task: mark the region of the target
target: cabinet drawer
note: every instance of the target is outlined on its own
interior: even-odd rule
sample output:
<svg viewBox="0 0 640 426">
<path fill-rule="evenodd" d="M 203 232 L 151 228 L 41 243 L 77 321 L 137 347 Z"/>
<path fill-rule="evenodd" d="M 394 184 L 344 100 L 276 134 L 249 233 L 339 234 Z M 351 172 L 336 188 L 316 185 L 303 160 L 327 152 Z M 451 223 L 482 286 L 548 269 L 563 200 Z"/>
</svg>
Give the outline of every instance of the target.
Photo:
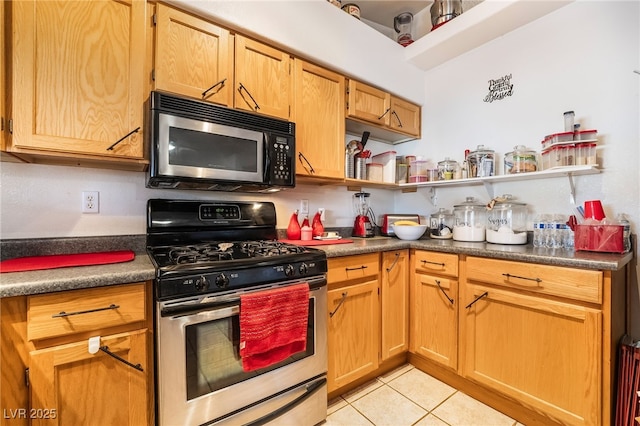
<svg viewBox="0 0 640 426">
<path fill-rule="evenodd" d="M 416 250 L 412 256 L 414 260 L 414 265 L 416 272 L 432 273 L 456 277 L 458 276 L 458 256 L 454 254 L 441 253 L 437 252 L 422 251 Z"/>
<path fill-rule="evenodd" d="M 328 259 L 328 268 L 327 279 L 329 283 L 344 281 L 377 275 L 379 271 L 379 253 L 371 253 L 362 255 L 348 256 Z"/>
<path fill-rule="evenodd" d="M 57 293 L 29 296 L 27 304 L 28 311 L 27 318 L 27 336 L 29 341 L 62 336 L 112 327 L 145 320 L 145 283 L 140 283 L 97 288 L 67 291 Z"/>
<path fill-rule="evenodd" d="M 467 279 L 471 282 L 482 282 L 544 294 L 552 295 L 582 301 L 598 303 L 602 303 L 603 274 L 599 271 L 583 270 L 561 267 L 474 257 L 468 257 L 466 261 Z"/>
</svg>

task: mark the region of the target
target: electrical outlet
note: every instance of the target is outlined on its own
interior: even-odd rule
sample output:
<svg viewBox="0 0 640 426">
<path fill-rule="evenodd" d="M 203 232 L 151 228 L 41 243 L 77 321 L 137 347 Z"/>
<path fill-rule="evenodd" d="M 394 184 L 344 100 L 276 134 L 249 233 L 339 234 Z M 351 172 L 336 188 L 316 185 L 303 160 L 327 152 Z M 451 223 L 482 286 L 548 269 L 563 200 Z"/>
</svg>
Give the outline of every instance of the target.
<svg viewBox="0 0 640 426">
<path fill-rule="evenodd" d="M 82 191 L 82 213 L 99 213 L 99 191 Z"/>
<path fill-rule="evenodd" d="M 304 199 L 302 200 L 300 200 L 300 210 L 299 214 L 302 215 L 308 215 L 309 213 L 309 204 L 308 200 Z"/>
<path fill-rule="evenodd" d="M 319 208 L 320 214 L 320 218 L 323 223 L 326 221 L 325 216 L 325 208 Z"/>
</svg>

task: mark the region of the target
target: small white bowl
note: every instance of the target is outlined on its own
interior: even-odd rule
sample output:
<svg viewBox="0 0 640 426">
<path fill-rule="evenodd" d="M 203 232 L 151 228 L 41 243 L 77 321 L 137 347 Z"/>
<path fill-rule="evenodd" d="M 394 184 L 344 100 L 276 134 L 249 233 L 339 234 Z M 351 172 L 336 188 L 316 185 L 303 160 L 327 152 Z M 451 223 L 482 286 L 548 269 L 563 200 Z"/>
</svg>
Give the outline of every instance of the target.
<svg viewBox="0 0 640 426">
<path fill-rule="evenodd" d="M 424 234 L 427 229 L 427 225 L 400 225 L 392 224 L 392 227 L 396 236 L 400 239 L 405 240 L 416 240 L 420 238 Z"/>
</svg>

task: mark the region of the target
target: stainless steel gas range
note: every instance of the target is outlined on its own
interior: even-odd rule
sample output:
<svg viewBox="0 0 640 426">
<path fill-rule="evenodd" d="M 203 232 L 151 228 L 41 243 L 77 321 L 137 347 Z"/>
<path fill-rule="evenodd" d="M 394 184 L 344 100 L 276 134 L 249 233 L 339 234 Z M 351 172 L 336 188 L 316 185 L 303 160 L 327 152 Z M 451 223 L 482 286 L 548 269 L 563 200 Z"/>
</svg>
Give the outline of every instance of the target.
<svg viewBox="0 0 640 426">
<path fill-rule="evenodd" d="M 240 424 L 315 425 L 325 420 L 327 405 L 326 372 L 327 368 L 326 331 L 327 294 L 326 289 L 327 256 L 320 250 L 282 243 L 276 240 L 276 207 L 270 202 L 219 202 L 151 199 L 148 203 L 147 228 L 147 250 L 156 268 L 155 296 L 157 420 L 160 425 L 236 425 Z M 251 371 L 243 369 L 239 346 L 240 325 L 239 320 L 241 295 L 275 289 L 289 289 L 302 283 L 309 283 L 309 301 L 305 349 L 271 365 Z"/>
</svg>

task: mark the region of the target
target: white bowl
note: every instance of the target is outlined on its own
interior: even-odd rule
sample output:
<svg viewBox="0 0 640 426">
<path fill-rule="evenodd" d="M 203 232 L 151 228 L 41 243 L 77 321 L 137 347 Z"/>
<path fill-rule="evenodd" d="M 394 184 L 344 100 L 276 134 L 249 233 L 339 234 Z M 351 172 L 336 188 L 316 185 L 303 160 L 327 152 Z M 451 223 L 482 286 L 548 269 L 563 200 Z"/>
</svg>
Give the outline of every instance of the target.
<svg viewBox="0 0 640 426">
<path fill-rule="evenodd" d="M 392 227 L 396 236 L 400 239 L 405 240 L 416 240 L 420 238 L 424 234 L 427 229 L 427 225 L 400 225 L 392 224 Z"/>
</svg>

